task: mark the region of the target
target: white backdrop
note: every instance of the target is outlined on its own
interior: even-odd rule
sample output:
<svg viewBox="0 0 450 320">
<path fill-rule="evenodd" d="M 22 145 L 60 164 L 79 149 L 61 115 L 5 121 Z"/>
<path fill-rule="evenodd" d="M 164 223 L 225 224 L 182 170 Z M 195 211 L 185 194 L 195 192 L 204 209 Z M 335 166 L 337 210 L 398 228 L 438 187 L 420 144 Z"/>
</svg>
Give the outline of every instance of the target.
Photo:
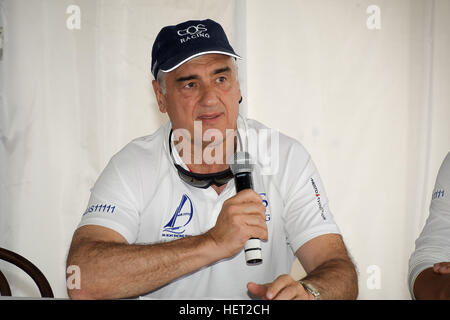
<svg viewBox="0 0 450 320">
<path fill-rule="evenodd" d="M 65 261 L 72 234 L 87 203 L 90 188 L 112 155 L 132 139 L 155 131 L 167 118 L 158 112 L 151 86 L 150 61 L 152 41 L 161 27 L 189 19 L 211 18 L 223 24 L 236 51 L 245 58 L 239 69 L 244 96 L 243 113 L 300 140 L 310 152 L 325 183 L 331 207 L 359 271 L 360 299 L 408 299 L 407 278 L 408 259 L 427 216 L 431 193 L 439 166 L 450 148 L 450 21 L 450 1 L 446 0 L 349 0 L 235 1 L 61 0 L 1 0 L 0 5 L 0 21 L 4 34 L 2 59 L 0 63 L 0 246 L 16 251 L 33 261 L 47 276 L 57 297 L 66 297 L 65 280 Z M 27 276 L 1 261 L 0 267 L 11 282 L 13 294 L 19 296 L 37 296 L 38 292 Z M 298 276 L 303 272 L 297 263 L 293 268 L 293 275 Z M 79 8 L 80 24 L 76 23 L 77 12 L 73 8 Z"/>
</svg>

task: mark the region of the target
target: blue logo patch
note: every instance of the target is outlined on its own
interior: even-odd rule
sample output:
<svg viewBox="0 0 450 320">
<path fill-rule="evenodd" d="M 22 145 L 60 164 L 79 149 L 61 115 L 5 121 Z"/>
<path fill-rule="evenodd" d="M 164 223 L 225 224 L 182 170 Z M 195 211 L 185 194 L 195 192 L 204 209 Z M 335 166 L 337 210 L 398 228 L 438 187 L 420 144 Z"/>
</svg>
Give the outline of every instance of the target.
<svg viewBox="0 0 450 320">
<path fill-rule="evenodd" d="M 191 199 L 185 194 L 183 194 L 180 203 L 169 221 L 163 228 L 163 232 L 162 237 L 185 237 L 184 232 L 186 231 L 186 227 L 192 219 L 193 215 L 193 207 Z"/>
<path fill-rule="evenodd" d="M 432 200 L 437 199 L 438 199 L 445 196 L 445 191 L 443 190 L 435 190 L 432 195 Z"/>
<path fill-rule="evenodd" d="M 271 220 L 271 215 L 268 206 L 269 204 L 267 200 L 267 197 L 266 193 L 259 193 L 259 194 L 262 198 L 262 203 L 266 209 L 266 222 L 267 222 Z"/>
</svg>

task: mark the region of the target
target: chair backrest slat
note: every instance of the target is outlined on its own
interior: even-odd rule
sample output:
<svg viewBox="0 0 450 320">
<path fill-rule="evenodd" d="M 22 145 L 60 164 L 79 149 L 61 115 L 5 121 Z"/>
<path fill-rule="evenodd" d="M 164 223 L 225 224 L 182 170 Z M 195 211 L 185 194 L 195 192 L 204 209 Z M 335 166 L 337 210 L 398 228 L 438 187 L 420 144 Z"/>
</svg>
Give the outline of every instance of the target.
<svg viewBox="0 0 450 320">
<path fill-rule="evenodd" d="M 29 275 L 34 281 L 38 287 L 42 297 L 54 298 L 53 292 L 50 285 L 48 281 L 42 272 L 31 262 L 22 256 L 18 254 L 3 248 L 0 248 L 0 259 L 4 260 L 15 265 L 21 269 Z M 0 295 L 11 295 L 11 291 L 8 282 L 4 276 L 0 271 Z"/>
</svg>

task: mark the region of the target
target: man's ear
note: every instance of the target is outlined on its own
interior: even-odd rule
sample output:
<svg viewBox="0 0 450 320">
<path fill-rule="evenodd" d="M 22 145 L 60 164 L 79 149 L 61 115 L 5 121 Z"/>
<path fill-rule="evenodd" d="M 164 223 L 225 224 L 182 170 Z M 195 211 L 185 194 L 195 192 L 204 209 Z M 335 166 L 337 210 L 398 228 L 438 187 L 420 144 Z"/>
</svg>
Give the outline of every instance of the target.
<svg viewBox="0 0 450 320">
<path fill-rule="evenodd" d="M 241 90 L 239 80 L 238 82 L 238 94 L 240 97 L 238 104 L 239 102 L 239 104 L 241 103 L 243 99 Z"/>
<path fill-rule="evenodd" d="M 166 105 L 166 100 L 161 88 L 159 84 L 156 80 L 152 80 L 152 84 L 153 88 L 159 108 L 160 112 L 165 113 L 167 112 Z"/>
</svg>

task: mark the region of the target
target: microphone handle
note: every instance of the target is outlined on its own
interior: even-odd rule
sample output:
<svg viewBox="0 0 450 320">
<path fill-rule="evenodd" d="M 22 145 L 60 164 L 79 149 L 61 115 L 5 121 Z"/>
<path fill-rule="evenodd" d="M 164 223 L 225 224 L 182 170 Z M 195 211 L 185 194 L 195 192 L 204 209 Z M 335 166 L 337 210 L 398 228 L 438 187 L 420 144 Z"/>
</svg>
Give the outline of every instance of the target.
<svg viewBox="0 0 450 320">
<path fill-rule="evenodd" d="M 246 241 L 244 248 L 245 256 L 247 264 L 252 265 L 259 264 L 263 262 L 262 256 L 261 241 L 257 238 L 251 238 Z M 253 183 L 252 179 L 251 172 L 244 172 L 242 173 L 237 173 L 235 176 L 235 185 L 237 193 L 243 190 L 248 189 L 253 189 Z"/>
<path fill-rule="evenodd" d="M 253 191 L 253 184 L 252 177 L 250 172 L 244 172 L 242 173 L 237 173 L 235 176 L 235 181 L 236 193 L 246 189 L 252 189 Z"/>
</svg>

